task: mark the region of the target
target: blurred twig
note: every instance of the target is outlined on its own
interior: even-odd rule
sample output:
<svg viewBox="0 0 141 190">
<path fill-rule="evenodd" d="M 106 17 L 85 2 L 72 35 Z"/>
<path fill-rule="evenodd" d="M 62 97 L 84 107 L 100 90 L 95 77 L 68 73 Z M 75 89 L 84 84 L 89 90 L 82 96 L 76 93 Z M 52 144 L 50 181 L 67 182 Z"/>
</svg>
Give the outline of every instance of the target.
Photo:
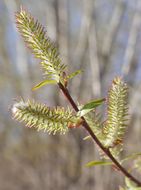
<svg viewBox="0 0 141 190">
<path fill-rule="evenodd" d="M 95 24 L 93 20 L 93 22 L 90 30 L 90 32 L 88 36 L 89 50 L 89 55 L 91 70 L 92 77 L 91 81 L 92 87 L 92 92 L 95 97 L 99 97 L 101 93 L 100 75 L 100 68 L 98 56 L 97 47 L 97 40 L 95 28 Z"/>
<path fill-rule="evenodd" d="M 81 23 L 78 37 L 75 50 L 73 53 L 74 61 L 78 66 L 79 64 L 79 68 L 80 70 L 83 66 L 85 57 L 87 53 L 88 37 L 90 34 L 90 26 L 92 22 L 93 6 L 94 5 L 93 0 L 83 0 L 82 3 L 82 10 L 83 10 L 81 19 Z M 80 88 L 84 88 L 82 87 L 87 83 L 85 77 L 85 82 L 84 84 L 83 76 L 80 76 L 79 80 L 77 80 L 77 81 L 73 86 L 72 92 L 75 91 L 75 95 L 78 97 L 82 96 L 81 95 L 81 93 Z"/>
<path fill-rule="evenodd" d="M 139 30 L 141 25 L 141 1 L 139 0 L 138 0 L 136 4 L 136 8 L 135 9 L 133 18 L 132 23 L 130 28 L 130 32 L 129 34 L 127 46 L 125 52 L 124 59 L 123 57 L 123 62 L 122 73 L 124 76 L 127 75 L 130 69 L 132 61 L 135 51 L 135 47 L 138 35 Z"/>
<path fill-rule="evenodd" d="M 121 22 L 122 17 L 124 13 L 125 7 L 125 0 L 120 0 L 115 2 L 115 7 L 113 11 L 113 14 L 111 15 L 111 19 L 107 27 L 106 33 L 105 31 L 103 35 L 102 53 L 102 54 L 106 56 L 110 56 L 111 51 L 112 49 L 113 43 L 115 40 L 119 30 L 119 26 Z"/>
</svg>

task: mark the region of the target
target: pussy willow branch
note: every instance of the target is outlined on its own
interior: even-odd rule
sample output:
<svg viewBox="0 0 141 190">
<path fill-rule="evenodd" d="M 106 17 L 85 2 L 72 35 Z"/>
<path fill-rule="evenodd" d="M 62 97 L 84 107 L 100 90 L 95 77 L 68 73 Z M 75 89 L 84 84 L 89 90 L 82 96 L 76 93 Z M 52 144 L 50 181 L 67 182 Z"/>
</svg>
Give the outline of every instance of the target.
<svg viewBox="0 0 141 190">
<path fill-rule="evenodd" d="M 103 151 L 115 165 L 123 174 L 135 183 L 137 184 L 137 186 L 141 187 L 141 182 L 139 181 L 133 176 L 129 173 L 127 171 L 113 156 L 109 150 L 110 149 L 105 148 L 99 140 L 95 135 L 84 118 L 85 117 L 81 117 L 83 121 L 83 124 L 82 124 L 86 131 L 89 133 L 93 140 Z M 67 99 L 75 111 L 78 112 L 79 110 L 76 104 L 70 94 L 67 88 L 65 87 L 60 83 L 58 83 L 59 88 L 60 88 Z"/>
</svg>

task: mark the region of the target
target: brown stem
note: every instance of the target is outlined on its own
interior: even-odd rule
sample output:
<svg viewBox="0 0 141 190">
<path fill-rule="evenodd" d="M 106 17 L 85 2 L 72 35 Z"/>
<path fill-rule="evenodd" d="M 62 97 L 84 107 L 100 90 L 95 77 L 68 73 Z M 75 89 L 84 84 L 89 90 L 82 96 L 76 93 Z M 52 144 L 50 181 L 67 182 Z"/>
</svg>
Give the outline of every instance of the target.
<svg viewBox="0 0 141 190">
<path fill-rule="evenodd" d="M 141 182 L 139 181 L 133 176 L 129 173 L 127 171 L 113 156 L 109 150 L 110 149 L 108 149 L 103 146 L 99 140 L 95 135 L 84 118 L 85 117 L 80 117 L 82 118 L 84 122 L 83 121 L 83 126 L 90 135 L 94 141 L 112 161 L 123 174 L 135 183 L 137 184 L 137 186 L 141 187 Z M 80 111 L 79 110 L 76 104 L 70 94 L 67 88 L 66 88 L 60 83 L 58 83 L 59 87 L 62 91 L 63 93 L 66 97 L 69 102 L 76 112 Z"/>
</svg>

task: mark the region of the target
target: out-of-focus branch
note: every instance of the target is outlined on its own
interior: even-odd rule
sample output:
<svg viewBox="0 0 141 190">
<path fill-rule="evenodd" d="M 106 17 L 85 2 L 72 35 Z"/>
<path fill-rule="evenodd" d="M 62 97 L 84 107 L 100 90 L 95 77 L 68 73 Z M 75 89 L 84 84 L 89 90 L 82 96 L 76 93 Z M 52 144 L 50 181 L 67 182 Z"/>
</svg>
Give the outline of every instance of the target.
<svg viewBox="0 0 141 190">
<path fill-rule="evenodd" d="M 130 69 L 132 61 L 135 51 L 135 47 L 138 35 L 139 29 L 141 25 L 141 1 L 139 0 L 138 0 L 136 6 L 136 7 L 133 18 L 131 27 L 130 27 L 131 29 L 129 35 L 127 46 L 123 60 L 122 74 L 125 76 L 126 75 L 127 75 Z"/>
<path fill-rule="evenodd" d="M 125 0 L 121 0 L 117 1 L 117 2 L 115 6 L 115 9 L 113 11 L 113 16 L 112 14 L 111 19 L 108 26 L 107 25 L 107 30 L 105 34 L 103 34 L 103 41 L 102 50 L 102 54 L 106 56 L 110 55 L 110 53 L 112 49 L 113 42 L 115 39 L 118 32 L 118 29 L 121 22 L 122 17 L 124 13 L 125 7 Z"/>
<path fill-rule="evenodd" d="M 93 0 L 83 0 L 82 3 L 82 14 L 83 12 L 81 19 L 81 23 L 79 33 L 75 50 L 73 53 L 74 61 L 78 65 L 77 69 L 79 68 L 81 69 L 84 62 L 84 58 L 86 54 L 88 42 L 88 37 L 90 34 L 90 26 L 92 22 L 92 18 L 93 8 Z M 75 91 L 76 96 L 80 97 L 80 89 L 83 89 L 83 85 L 85 85 L 83 79 L 82 75 L 76 82 L 73 86 L 72 92 L 73 91 Z"/>
<path fill-rule="evenodd" d="M 45 11 L 46 15 L 46 24 L 48 27 L 47 32 L 48 30 L 48 34 L 53 41 L 56 41 L 57 31 L 57 27 L 56 12 L 55 7 L 53 3 L 53 1 L 49 1 L 46 7 L 46 13 Z"/>
<path fill-rule="evenodd" d="M 25 50 L 22 43 L 20 39 L 17 38 L 15 42 L 16 44 L 16 55 L 14 59 L 17 71 L 18 71 L 18 81 L 20 78 L 20 90 L 22 94 L 22 95 L 27 96 L 25 95 L 30 94 L 31 97 L 32 95 L 29 75 L 30 76 L 31 76 L 30 69 L 29 71 L 29 66 L 27 64 L 27 58 Z M 5 0 L 5 4 L 7 8 L 9 15 L 9 19 L 11 19 L 12 27 L 14 31 L 15 29 L 14 18 L 14 14 L 12 13 L 16 12 L 17 8 L 17 4 L 15 0 L 7 1 Z M 13 77 L 17 80 L 17 78 Z"/>
<path fill-rule="evenodd" d="M 92 24 L 88 37 L 89 54 L 90 64 L 91 68 L 92 80 L 91 78 L 92 82 L 92 89 L 93 95 L 97 97 L 100 96 L 101 92 L 100 77 L 100 72 L 98 56 L 97 47 L 97 41 L 96 36 L 95 23 L 92 23 Z"/>
<path fill-rule="evenodd" d="M 69 50 L 68 51 L 69 45 L 68 46 L 69 41 L 69 37 L 68 34 L 69 34 L 68 27 L 68 1 L 64 0 L 59 0 L 58 3 L 58 41 L 59 49 L 62 55 L 64 56 L 62 56 L 63 58 L 63 62 L 64 60 L 65 64 L 68 64 L 69 60 L 68 58 Z"/>
<path fill-rule="evenodd" d="M 89 30 L 92 18 L 93 6 L 93 1 L 91 0 L 83 0 L 83 12 L 81 20 L 80 30 L 78 38 L 77 43 L 75 54 L 77 57 L 81 57 L 85 52 L 85 46 L 87 42 L 87 37 L 89 34 Z"/>
</svg>

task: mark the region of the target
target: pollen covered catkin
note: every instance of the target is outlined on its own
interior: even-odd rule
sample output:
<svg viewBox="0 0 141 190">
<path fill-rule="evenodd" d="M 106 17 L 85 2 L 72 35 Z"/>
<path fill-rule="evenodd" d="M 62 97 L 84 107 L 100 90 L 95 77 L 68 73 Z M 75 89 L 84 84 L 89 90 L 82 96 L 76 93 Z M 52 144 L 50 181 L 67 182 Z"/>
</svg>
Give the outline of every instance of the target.
<svg viewBox="0 0 141 190">
<path fill-rule="evenodd" d="M 105 147 L 112 147 L 119 144 L 122 144 L 124 134 L 126 129 L 127 123 L 128 109 L 127 104 L 128 94 L 128 90 L 127 86 L 120 77 L 116 77 L 113 81 L 110 89 L 109 90 L 107 100 L 107 119 L 105 123 L 105 125 L 103 129 L 103 133 L 105 134 L 105 139 L 104 143 Z"/>
<path fill-rule="evenodd" d="M 46 131 L 50 134 L 51 133 L 55 134 L 56 133 L 64 134 L 67 132 L 70 125 L 77 126 L 80 124 L 81 124 L 81 119 L 74 114 L 69 108 L 66 109 L 62 107 L 51 108 L 46 106 L 45 104 L 41 104 L 34 101 L 29 101 L 29 100 L 26 102 L 22 100 L 19 100 L 21 101 L 15 103 L 12 108 L 12 110 L 13 118 L 26 124 L 26 126 L 30 127 L 34 127 L 38 129 L 36 130 L 42 130 Z"/>
</svg>

